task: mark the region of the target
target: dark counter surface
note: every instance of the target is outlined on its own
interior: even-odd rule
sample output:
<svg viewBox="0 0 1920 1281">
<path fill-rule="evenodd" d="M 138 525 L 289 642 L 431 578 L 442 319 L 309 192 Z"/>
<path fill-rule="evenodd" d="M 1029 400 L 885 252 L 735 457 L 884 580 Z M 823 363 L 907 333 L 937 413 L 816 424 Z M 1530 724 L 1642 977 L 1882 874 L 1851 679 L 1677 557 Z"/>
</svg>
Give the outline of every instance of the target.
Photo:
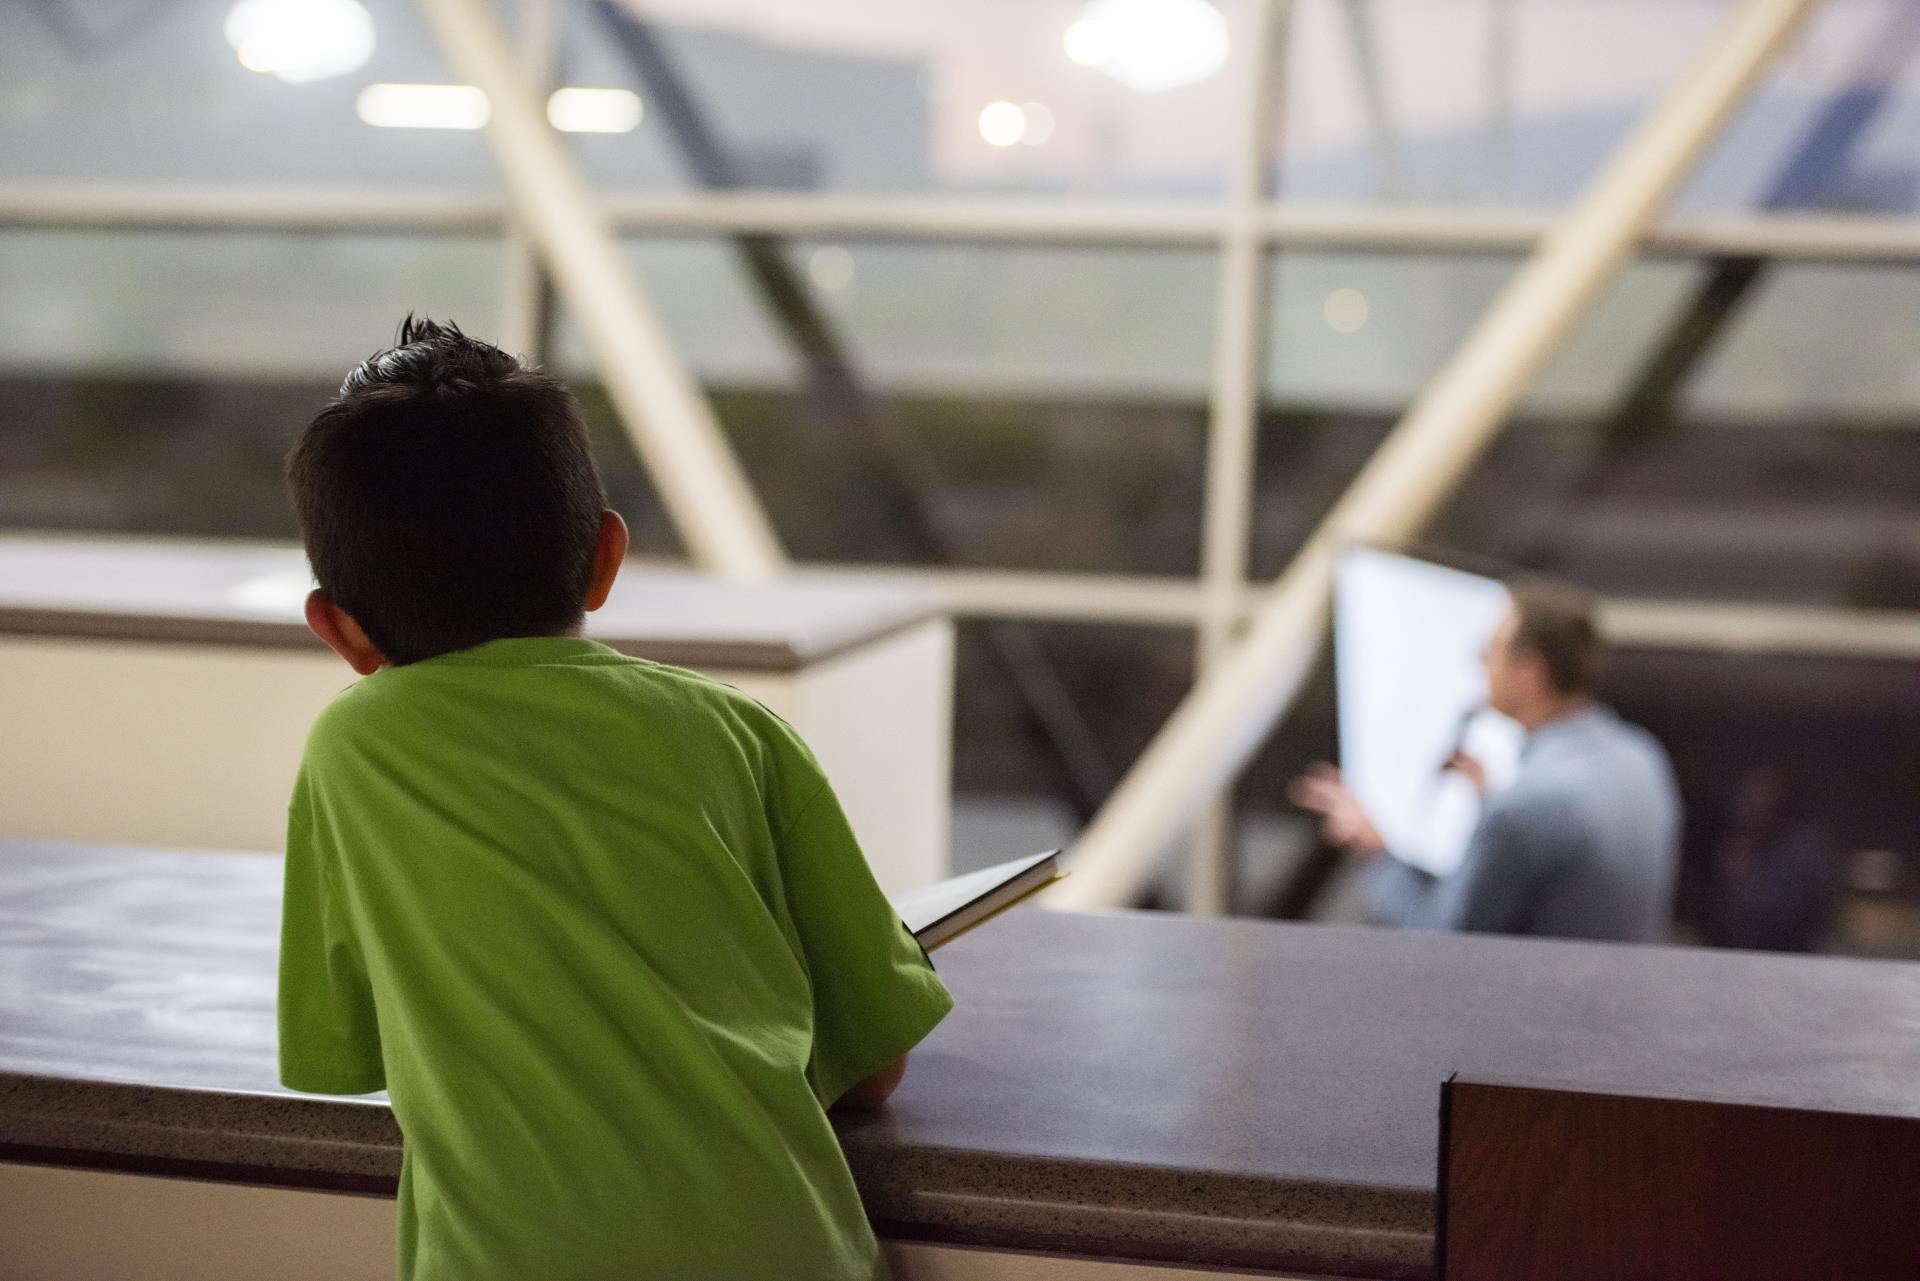
<svg viewBox="0 0 1920 1281">
<path fill-rule="evenodd" d="M 916 1053 L 906 1081 L 883 1114 L 843 1122 L 842 1135 L 872 1214 L 895 1235 L 1369 1276 L 1430 1276 L 1438 1087 L 1449 1072 L 1776 1104 L 1920 1116 L 1920 965 L 1636 947 L 1483 939 L 1139 914 L 1066 915 L 1022 908 L 957 941 L 936 956 L 959 1007 Z M 279 859 L 18 843 L 0 847 L 0 1156 L 376 1191 L 392 1189 L 399 1138 L 383 1102 L 289 1096 L 275 1083 L 272 1016 Z"/>
<path fill-rule="evenodd" d="M 304 554 L 296 547 L 228 542 L 0 534 L 0 634 L 315 649 L 320 645 L 303 623 L 302 604 L 311 582 Z M 935 616 L 938 605 L 930 594 L 898 584 L 817 578 L 748 585 L 728 583 L 691 571 L 630 563 L 604 607 L 587 617 L 586 635 L 628 653 L 661 662 L 705 668 L 788 670 L 816 663 Z"/>
</svg>

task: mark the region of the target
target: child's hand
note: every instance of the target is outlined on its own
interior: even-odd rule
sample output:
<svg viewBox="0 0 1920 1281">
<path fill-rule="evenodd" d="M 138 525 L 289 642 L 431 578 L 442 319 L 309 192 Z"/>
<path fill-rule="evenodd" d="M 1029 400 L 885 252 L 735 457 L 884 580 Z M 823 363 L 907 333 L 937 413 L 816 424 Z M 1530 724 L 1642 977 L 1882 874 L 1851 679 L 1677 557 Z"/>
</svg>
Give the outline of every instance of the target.
<svg viewBox="0 0 1920 1281">
<path fill-rule="evenodd" d="M 908 1056 L 903 1054 L 891 1064 L 851 1087 L 832 1105 L 834 1109 L 869 1111 L 880 1108 L 895 1090 L 904 1076 L 907 1066 Z"/>
</svg>

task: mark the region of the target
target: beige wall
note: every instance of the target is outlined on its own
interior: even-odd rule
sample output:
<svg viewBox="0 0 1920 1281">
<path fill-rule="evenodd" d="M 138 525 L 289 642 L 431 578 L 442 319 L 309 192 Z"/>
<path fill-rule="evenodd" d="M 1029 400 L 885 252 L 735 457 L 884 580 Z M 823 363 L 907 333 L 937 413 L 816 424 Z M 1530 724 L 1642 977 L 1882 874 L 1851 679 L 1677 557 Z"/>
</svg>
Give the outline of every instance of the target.
<svg viewBox="0 0 1920 1281">
<path fill-rule="evenodd" d="M 376 1281 L 393 1277 L 394 1202 L 389 1199 L 82 1170 L 0 1163 L 0 1274 L 12 1281 Z M 896 1281 L 1210 1281 L 1277 1274 L 1233 1273 L 910 1243 L 887 1243 Z"/>
<path fill-rule="evenodd" d="M 6 726 L 0 736 L 0 837 L 258 851 L 282 849 L 287 799 L 309 725 L 326 702 L 353 681 L 352 673 L 331 654 L 256 648 L 0 636 L 0 702 Z M 938 879 L 947 870 L 952 702 L 952 626 L 937 618 L 794 673 L 708 671 L 763 700 L 813 743 L 885 888 L 902 891 Z"/>
</svg>

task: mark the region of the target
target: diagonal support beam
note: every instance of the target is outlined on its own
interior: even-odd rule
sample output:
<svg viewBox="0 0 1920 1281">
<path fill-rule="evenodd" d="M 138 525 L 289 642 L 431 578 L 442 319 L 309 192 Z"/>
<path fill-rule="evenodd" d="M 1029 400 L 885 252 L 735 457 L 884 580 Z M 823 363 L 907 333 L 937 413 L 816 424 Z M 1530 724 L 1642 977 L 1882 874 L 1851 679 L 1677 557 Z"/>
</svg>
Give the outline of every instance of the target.
<svg viewBox="0 0 1920 1281">
<path fill-rule="evenodd" d="M 510 221 L 504 230 L 497 343 L 507 351 L 521 353 L 540 363 L 546 363 L 555 315 L 553 291 L 525 234 Z M 519 61 L 535 92 L 544 97 L 555 87 L 562 63 L 560 42 L 564 0 L 520 0 L 515 4 Z"/>
<path fill-rule="evenodd" d="M 1355 74 L 1360 90 L 1370 138 L 1379 175 L 1381 193 L 1389 199 L 1398 200 L 1407 197 L 1409 186 L 1405 162 L 1387 91 L 1387 80 L 1370 0 L 1344 0 L 1341 8 Z"/>
<path fill-rule="evenodd" d="M 1091 908 L 1127 905 L 1166 851 L 1247 762 L 1297 694 L 1323 641 L 1329 617 L 1334 565 L 1339 550 L 1353 541 L 1400 542 L 1423 526 L 1490 443 L 1525 388 L 1628 257 L 1660 206 L 1813 7 L 1817 0 L 1743 0 L 1682 77 L 1608 162 L 1406 414 L 1302 549 L 1259 609 L 1248 636 L 1184 700 L 1071 852 L 1074 877 L 1048 897 L 1057 908 Z"/>
<path fill-rule="evenodd" d="M 617 411 L 692 558 L 706 570 L 737 579 L 763 579 L 784 572 L 787 560 L 695 377 L 642 292 L 619 248 L 611 218 L 590 192 L 573 160 L 546 121 L 542 103 L 486 0 L 418 0 L 456 75 L 484 91 L 492 107 L 488 130 L 517 221 L 574 316 Z"/>
<path fill-rule="evenodd" d="M 1810 207 L 1853 163 L 1859 142 L 1893 99 L 1896 83 L 1920 47 L 1920 6 L 1894 6 L 1865 39 L 1843 89 L 1833 96 L 1801 137 L 1787 165 L 1757 204 L 1768 211 Z M 1673 426 L 1674 404 L 1695 372 L 1715 350 L 1745 306 L 1770 265 L 1757 256 L 1724 256 L 1709 260 L 1710 271 L 1688 300 L 1599 432 L 1599 446 L 1611 453 L 1659 434 Z"/>
<path fill-rule="evenodd" d="M 911 439 L 865 389 L 852 353 L 829 316 L 820 309 L 787 260 L 785 237 L 742 233 L 731 238 L 747 273 L 804 364 L 809 392 L 818 412 L 810 416 L 826 452 L 837 453 L 860 492 L 847 494 L 847 520 L 867 516 L 869 541 L 917 559 L 948 566 L 964 562 L 962 532 L 940 513 L 938 479 Z M 1089 821 L 1112 790 L 1117 774 L 1076 703 L 1075 696 L 1030 624 L 1001 619 L 985 622 L 982 630 L 988 649 L 1015 691 L 1029 723 L 1053 764 L 1064 794 L 1078 821 Z M 617 0 L 592 0 L 591 8 L 623 53 L 686 165 L 703 188 L 734 191 L 747 185 L 741 164 L 704 112 L 654 28 Z M 862 453 L 875 463 L 860 466 Z"/>
<path fill-rule="evenodd" d="M 1651 446 L 1684 427 L 1678 409 L 1687 386 L 1736 325 L 1774 264 L 1767 256 L 1755 253 L 1720 253 L 1704 260 L 1705 273 L 1628 381 L 1626 392 L 1598 423 L 1583 447 L 1563 454 L 1522 503 L 1516 505 L 1502 539 L 1505 558 L 1521 566 L 1551 566 L 1561 545 L 1558 534 L 1574 506 L 1603 500 L 1617 474 L 1605 461 Z M 1920 48 L 1920 6 L 1892 7 L 1863 40 L 1841 89 L 1825 105 L 1792 148 L 1789 160 L 1757 204 L 1767 211 L 1810 207 L 1854 164 L 1859 142 L 1884 110 L 1900 75 Z"/>
</svg>

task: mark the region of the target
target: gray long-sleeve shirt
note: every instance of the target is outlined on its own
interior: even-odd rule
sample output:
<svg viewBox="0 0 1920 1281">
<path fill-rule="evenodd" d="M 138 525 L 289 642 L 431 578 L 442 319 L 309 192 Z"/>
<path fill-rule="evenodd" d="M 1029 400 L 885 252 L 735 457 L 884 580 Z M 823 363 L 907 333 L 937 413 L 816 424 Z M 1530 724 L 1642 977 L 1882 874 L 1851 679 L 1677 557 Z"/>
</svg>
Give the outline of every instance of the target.
<svg viewBox="0 0 1920 1281">
<path fill-rule="evenodd" d="M 1419 928 L 1626 941 L 1662 941 L 1667 935 L 1677 872 L 1680 805 L 1669 760 L 1652 736 L 1596 705 L 1544 726 L 1529 738 L 1514 783 L 1489 797 L 1459 869 L 1440 880 L 1389 856 L 1376 859 L 1369 888 L 1374 915 L 1379 922 Z"/>
</svg>

